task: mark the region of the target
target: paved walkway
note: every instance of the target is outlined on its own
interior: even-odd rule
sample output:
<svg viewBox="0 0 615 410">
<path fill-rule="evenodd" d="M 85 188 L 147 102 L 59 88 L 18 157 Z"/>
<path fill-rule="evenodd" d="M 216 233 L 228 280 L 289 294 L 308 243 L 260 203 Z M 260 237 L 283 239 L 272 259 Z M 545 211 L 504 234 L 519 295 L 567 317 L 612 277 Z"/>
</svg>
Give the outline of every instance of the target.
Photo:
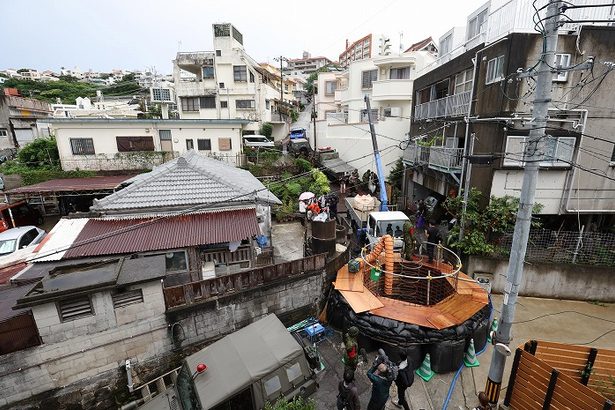
<svg viewBox="0 0 615 410">
<path fill-rule="evenodd" d="M 294 222 L 280 223 L 274 222 L 272 225 L 272 244 L 274 248 L 274 260 L 275 264 L 303 258 L 304 227 L 302 226 L 300 222 Z"/>
<path fill-rule="evenodd" d="M 535 339 L 574 344 L 583 344 L 599 338 L 590 345 L 601 348 L 615 349 L 615 338 L 612 333 L 599 337 L 609 331 L 615 329 L 615 324 L 600 319 L 615 320 L 615 304 L 599 304 L 577 301 L 569 301 L 521 297 L 517 307 L 515 321 L 519 322 L 513 326 L 514 338 L 511 346 L 518 346 L 531 339 Z M 343 373 L 341 336 L 336 333 L 319 345 L 326 367 L 325 371 L 319 374 L 320 388 L 314 396 L 318 409 L 335 409 L 335 403 L 338 383 Z M 470 409 L 478 404 L 476 399 L 478 392 L 484 389 L 492 352 L 490 344 L 485 352 L 479 356 L 480 366 L 476 368 L 463 368 L 452 392 L 448 409 Z M 412 409 L 438 410 L 442 408 L 455 373 L 437 374 L 427 383 L 417 376 L 413 385 L 406 393 Z M 367 365 L 361 365 L 356 373 L 362 408 L 366 408 L 369 398 L 371 386 L 366 376 Z M 503 386 L 506 387 L 512 363 L 512 356 L 507 362 Z M 495 308 L 499 310 L 502 303 L 502 295 L 493 295 L 492 299 Z M 391 397 L 397 398 L 395 385 L 391 389 Z M 399 409 L 389 402 L 386 409 Z M 374 359 L 374 352 L 369 357 L 369 364 Z M 501 399 L 505 394 L 503 390 Z"/>
</svg>

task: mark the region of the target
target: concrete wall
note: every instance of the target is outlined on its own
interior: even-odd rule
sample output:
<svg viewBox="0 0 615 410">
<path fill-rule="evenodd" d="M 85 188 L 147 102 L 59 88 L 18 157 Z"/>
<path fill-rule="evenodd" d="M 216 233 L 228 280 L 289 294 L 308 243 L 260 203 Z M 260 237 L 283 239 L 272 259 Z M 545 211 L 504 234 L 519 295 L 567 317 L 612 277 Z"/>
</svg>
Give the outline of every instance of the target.
<svg viewBox="0 0 615 410">
<path fill-rule="evenodd" d="M 568 170 L 541 170 L 537 183 L 536 192 L 536 202 L 542 204 L 543 208 L 540 213 L 543 214 L 557 214 L 560 208 L 561 196 L 565 183 Z M 494 171 L 491 194 L 497 197 L 501 197 L 507 195 L 519 198 L 521 190 L 523 177 L 523 170 L 508 169 L 503 169 Z"/>
<path fill-rule="evenodd" d="M 242 152 L 241 131 L 243 127 L 239 124 L 219 124 L 213 125 L 194 123 L 155 123 L 146 121 L 121 123 L 107 122 L 94 123 L 75 120 L 70 123 L 62 122 L 53 123 L 53 130 L 56 138 L 63 170 L 86 169 L 98 170 L 105 169 L 132 169 L 140 167 L 146 167 L 151 161 L 150 167 L 165 158 L 155 153 L 144 153 L 142 159 L 134 158 L 132 153 L 121 153 L 121 158 L 115 159 L 118 153 L 116 137 L 121 136 L 131 136 L 152 137 L 155 151 L 162 151 L 161 142 L 159 135 L 159 129 L 171 131 L 172 151 L 180 154 L 187 151 L 186 140 L 191 139 L 195 150 L 198 150 L 197 139 L 209 139 L 211 143 L 211 150 L 199 152 L 208 155 L 216 155 L 230 158 L 234 158 Z M 94 143 L 95 155 L 73 155 L 70 140 L 72 138 L 92 138 Z M 231 138 L 231 150 L 221 150 L 219 138 Z M 139 156 L 140 152 L 133 154 Z"/>
<path fill-rule="evenodd" d="M 326 121 L 317 121 L 317 137 L 319 146 L 331 146 L 337 150 L 342 160 L 351 161 L 350 165 L 358 169 L 361 176 L 367 169 L 376 171 L 373 155 L 373 148 L 369 131 L 369 125 L 365 123 L 345 124 L 333 125 L 329 119 L 329 127 Z M 394 166 L 395 161 L 403 155 L 403 151 L 398 147 L 399 141 L 406 138 L 405 134 L 408 130 L 408 121 L 398 118 L 387 118 L 376 123 L 375 128 L 377 134 L 388 136 L 389 138 L 377 137 L 386 177 Z M 359 157 L 363 158 L 352 162 Z"/>
<path fill-rule="evenodd" d="M 160 281 L 132 286 L 128 289 L 142 288 L 144 302 L 116 309 L 113 308 L 111 297 L 109 291 L 93 294 L 93 303 L 95 315 L 61 323 L 54 302 L 32 308 L 43 343 L 43 345 L 0 356 L 0 407 L 23 400 L 44 392 L 63 388 L 86 379 L 103 380 L 110 374 L 117 374 L 127 358 L 136 363 L 148 361 L 170 352 L 172 344 L 168 334 L 167 325 L 164 314 L 165 307 Z M 89 409 L 96 401 L 82 405 Z M 81 402 L 82 398 L 76 397 L 75 402 Z"/>
<path fill-rule="evenodd" d="M 234 331 L 273 312 L 278 316 L 288 314 L 296 310 L 306 310 L 315 315 L 317 304 L 322 297 L 324 273 L 316 273 L 316 274 L 298 279 L 293 279 L 277 284 L 238 294 L 230 295 L 208 303 L 169 313 L 169 322 L 180 323 L 184 331 L 185 338 L 182 344 L 184 346 L 218 338 Z"/>
<path fill-rule="evenodd" d="M 519 294 L 523 296 L 531 296 L 561 299 L 568 299 L 592 301 L 615 302 L 615 294 L 612 290 L 615 286 L 615 275 L 612 268 L 596 266 L 566 264 L 526 263 L 524 267 L 523 280 L 521 284 Z M 492 291 L 496 293 L 502 293 L 506 282 L 506 272 L 508 265 L 508 260 L 471 256 L 465 269 L 467 274 L 473 277 L 477 274 L 488 273 L 492 284 Z"/>
</svg>

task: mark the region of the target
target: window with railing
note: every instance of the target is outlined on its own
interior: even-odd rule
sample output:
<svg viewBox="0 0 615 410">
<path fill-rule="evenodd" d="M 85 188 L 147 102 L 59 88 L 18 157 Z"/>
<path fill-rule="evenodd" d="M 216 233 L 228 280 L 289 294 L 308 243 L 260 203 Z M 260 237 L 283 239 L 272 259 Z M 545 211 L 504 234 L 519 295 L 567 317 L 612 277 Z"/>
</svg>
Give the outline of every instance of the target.
<svg viewBox="0 0 615 410">
<path fill-rule="evenodd" d="M 200 108 L 207 109 L 215 109 L 216 107 L 216 100 L 215 96 L 207 96 L 203 97 L 200 97 Z"/>
<path fill-rule="evenodd" d="M 542 167 L 570 167 L 572 161 L 576 139 L 575 137 L 564 137 L 548 136 L 544 139 L 543 146 L 543 157 L 539 164 Z M 524 154 L 528 140 L 528 136 L 519 136 L 509 135 L 507 138 L 506 149 L 506 153 L 503 164 L 505 166 L 525 166 Z"/>
<path fill-rule="evenodd" d="M 126 137 L 116 137 L 116 140 L 118 152 L 133 152 L 150 151 L 154 151 L 154 143 L 152 137 Z"/>
<path fill-rule="evenodd" d="M 200 107 L 200 99 L 197 97 L 183 97 L 180 99 L 181 103 L 181 108 L 183 112 L 190 112 L 199 111 Z"/>
<path fill-rule="evenodd" d="M 93 138 L 70 138 L 70 142 L 73 155 L 94 155 L 95 151 L 93 142 Z"/>
</svg>

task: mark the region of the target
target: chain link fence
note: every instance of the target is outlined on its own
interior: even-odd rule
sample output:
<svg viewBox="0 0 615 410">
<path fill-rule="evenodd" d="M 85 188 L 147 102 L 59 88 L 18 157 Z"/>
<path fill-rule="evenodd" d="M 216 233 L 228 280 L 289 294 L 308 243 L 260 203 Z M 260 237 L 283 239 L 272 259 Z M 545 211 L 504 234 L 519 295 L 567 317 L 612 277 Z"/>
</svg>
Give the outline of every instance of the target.
<svg viewBox="0 0 615 410">
<path fill-rule="evenodd" d="M 530 231 L 526 255 L 526 261 L 531 262 L 564 263 L 611 266 L 615 266 L 615 233 L 609 233 L 574 231 L 558 231 L 543 229 L 535 229 Z M 513 232 L 501 236 L 496 245 L 498 249 L 495 256 L 508 257 L 512 243 Z"/>
</svg>

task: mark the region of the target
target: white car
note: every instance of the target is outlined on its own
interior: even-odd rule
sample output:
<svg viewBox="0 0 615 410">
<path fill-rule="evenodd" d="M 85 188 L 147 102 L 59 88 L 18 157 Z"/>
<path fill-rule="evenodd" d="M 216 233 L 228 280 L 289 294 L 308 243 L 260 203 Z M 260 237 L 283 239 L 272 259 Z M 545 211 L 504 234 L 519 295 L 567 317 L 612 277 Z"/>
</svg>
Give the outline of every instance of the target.
<svg viewBox="0 0 615 410">
<path fill-rule="evenodd" d="M 274 148 L 274 142 L 270 140 L 270 139 L 263 135 L 244 135 L 243 140 L 244 146 L 253 147 L 263 147 Z"/>
<path fill-rule="evenodd" d="M 46 235 L 45 231 L 34 226 L 24 226 L 22 227 L 12 228 L 0 233 L 0 256 L 4 256 L 26 247 L 40 243 Z"/>
</svg>

